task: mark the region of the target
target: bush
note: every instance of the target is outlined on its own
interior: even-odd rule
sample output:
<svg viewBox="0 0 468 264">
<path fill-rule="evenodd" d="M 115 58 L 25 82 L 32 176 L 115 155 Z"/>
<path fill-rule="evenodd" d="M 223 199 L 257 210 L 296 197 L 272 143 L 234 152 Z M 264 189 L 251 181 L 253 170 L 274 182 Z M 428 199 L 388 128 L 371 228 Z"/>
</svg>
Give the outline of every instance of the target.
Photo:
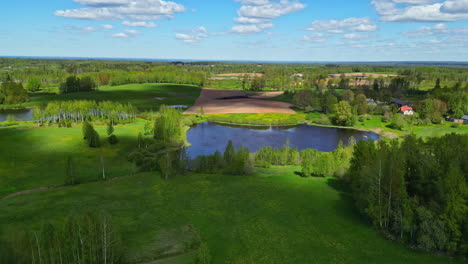
<svg viewBox="0 0 468 264">
<path fill-rule="evenodd" d="M 108 140 L 111 145 L 114 145 L 118 143 L 119 142 L 117 137 L 114 135 L 112 135 L 108 137 Z"/>
</svg>

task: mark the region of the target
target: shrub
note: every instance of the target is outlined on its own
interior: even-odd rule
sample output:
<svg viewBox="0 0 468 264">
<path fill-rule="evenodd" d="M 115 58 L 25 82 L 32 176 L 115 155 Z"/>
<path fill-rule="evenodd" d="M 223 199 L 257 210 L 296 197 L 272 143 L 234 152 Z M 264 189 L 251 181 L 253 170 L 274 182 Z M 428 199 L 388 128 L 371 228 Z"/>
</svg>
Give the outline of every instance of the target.
<svg viewBox="0 0 468 264">
<path fill-rule="evenodd" d="M 119 142 L 117 137 L 114 135 L 112 135 L 108 137 L 108 140 L 111 145 L 114 145 L 118 143 Z"/>
</svg>

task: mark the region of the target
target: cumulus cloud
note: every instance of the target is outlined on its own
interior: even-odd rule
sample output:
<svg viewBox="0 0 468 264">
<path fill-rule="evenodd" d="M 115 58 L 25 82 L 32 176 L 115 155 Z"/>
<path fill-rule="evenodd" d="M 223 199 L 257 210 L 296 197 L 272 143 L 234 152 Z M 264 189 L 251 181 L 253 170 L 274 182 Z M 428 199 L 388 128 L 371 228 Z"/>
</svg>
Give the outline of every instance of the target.
<svg viewBox="0 0 468 264">
<path fill-rule="evenodd" d="M 263 23 L 265 24 L 261 24 L 241 25 L 237 25 L 232 27 L 232 32 L 240 34 L 249 34 L 262 32 L 264 30 L 269 28 L 273 28 L 275 26 L 271 23 Z"/>
<path fill-rule="evenodd" d="M 383 21 L 394 22 L 433 22 L 456 21 L 468 19 L 468 0 L 449 0 L 445 1 L 415 0 L 372 0 L 372 4 Z"/>
<path fill-rule="evenodd" d="M 55 16 L 78 19 L 93 20 L 116 20 L 126 18 L 134 19 L 139 17 L 142 18 L 145 16 L 153 18 L 160 17 L 171 17 L 177 13 L 185 12 L 186 8 L 182 5 L 172 1 L 156 0 L 75 0 L 79 3 L 89 7 L 75 9 L 63 10 L 58 10 L 55 12 Z"/>
<path fill-rule="evenodd" d="M 353 33 L 349 33 L 351 34 L 345 34 L 343 37 L 346 39 L 355 39 L 353 40 L 360 39 L 364 39 L 369 38 L 369 35 L 365 34 Z"/>
<path fill-rule="evenodd" d="M 197 43 L 204 39 L 205 39 L 211 35 L 217 35 L 213 33 L 209 33 L 209 32 L 205 27 L 201 26 L 194 29 L 188 30 L 187 32 L 181 33 L 176 33 L 175 38 L 184 42 L 185 43 L 192 44 Z"/>
<path fill-rule="evenodd" d="M 423 26 L 415 30 L 407 31 L 409 32 L 404 32 L 404 34 L 411 37 L 428 36 L 439 34 L 449 33 L 448 32 L 448 30 L 446 24 L 436 24 L 435 26 L 431 27 L 427 26 Z"/>
<path fill-rule="evenodd" d="M 237 11 L 238 17 L 233 20 L 239 25 L 233 26 L 231 30 L 233 33 L 246 34 L 258 33 L 273 27 L 272 21 L 282 16 L 297 12 L 307 7 L 299 0 L 235 0 L 241 4 L 241 6 Z"/>
<path fill-rule="evenodd" d="M 127 0 L 74 0 L 74 1 L 83 5 L 91 6 L 95 7 L 114 6 L 124 5 L 129 3 L 129 1 Z"/>
<path fill-rule="evenodd" d="M 135 30 L 127 29 L 123 31 L 126 32 L 124 33 L 131 35 L 135 35 L 139 34 L 139 32 Z"/>
<path fill-rule="evenodd" d="M 110 36 L 113 38 L 130 38 L 130 35 L 129 35 L 125 33 L 117 33 Z"/>
<path fill-rule="evenodd" d="M 405 35 L 411 37 L 429 37 L 427 36 L 442 38 L 448 38 L 462 40 L 468 36 L 468 27 L 462 27 L 448 28 L 446 24 L 437 24 L 431 27 L 429 26 L 423 26 L 415 30 L 408 31 L 403 33 Z"/>
<path fill-rule="evenodd" d="M 124 21 L 123 23 L 122 21 L 122 25 L 132 27 L 137 27 L 154 28 L 158 26 L 155 24 L 156 23 L 143 21 L 132 22 L 128 21 Z"/>
<path fill-rule="evenodd" d="M 327 41 L 327 35 L 322 33 L 315 33 L 313 34 L 305 35 L 303 38 L 304 41 L 314 43 L 322 43 Z"/>
<path fill-rule="evenodd" d="M 336 34 L 343 33 L 347 31 L 355 31 L 368 32 L 377 30 L 377 26 L 372 22 L 370 18 L 358 18 L 353 17 L 342 20 L 318 20 L 314 22 L 306 29 L 312 31 L 326 31 L 330 33 L 334 33 Z"/>
<path fill-rule="evenodd" d="M 101 26 L 104 30 L 105 29 L 110 30 L 114 28 L 113 26 L 108 24 L 105 24 Z"/>
<path fill-rule="evenodd" d="M 451 1 L 446 1 L 441 7 L 441 12 L 447 13 L 458 14 L 468 14 L 468 0 L 449 0 Z"/>
</svg>

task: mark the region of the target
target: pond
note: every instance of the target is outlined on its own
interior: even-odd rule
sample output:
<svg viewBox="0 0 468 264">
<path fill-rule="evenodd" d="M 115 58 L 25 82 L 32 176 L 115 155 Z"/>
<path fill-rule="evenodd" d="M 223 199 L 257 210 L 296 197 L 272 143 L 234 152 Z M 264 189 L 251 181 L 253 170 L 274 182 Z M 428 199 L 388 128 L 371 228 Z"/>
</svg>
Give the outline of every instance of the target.
<svg viewBox="0 0 468 264">
<path fill-rule="evenodd" d="M 22 109 L 0 109 L 0 122 L 6 121 L 8 116 L 11 115 L 15 117 L 17 119 L 29 120 L 32 119 L 33 115 L 33 110 L 31 109 L 24 108 Z"/>
<path fill-rule="evenodd" d="M 337 148 L 339 141 L 347 144 L 352 136 L 357 140 L 378 140 L 379 136 L 375 133 L 369 132 L 365 132 L 352 129 L 332 128 L 304 125 L 300 125 L 292 127 L 254 127 L 236 126 L 213 123 L 201 123 L 191 128 L 187 133 L 187 140 L 192 144 L 187 150 L 189 157 L 193 158 L 199 155 L 209 155 L 213 154 L 217 151 L 223 152 L 230 139 L 236 147 L 241 146 L 247 147 L 252 152 L 257 152 L 261 147 L 270 146 L 274 148 L 279 148 L 283 146 L 288 138 L 292 147 L 296 147 L 300 150 L 311 148 L 326 152 L 330 152 Z"/>
</svg>

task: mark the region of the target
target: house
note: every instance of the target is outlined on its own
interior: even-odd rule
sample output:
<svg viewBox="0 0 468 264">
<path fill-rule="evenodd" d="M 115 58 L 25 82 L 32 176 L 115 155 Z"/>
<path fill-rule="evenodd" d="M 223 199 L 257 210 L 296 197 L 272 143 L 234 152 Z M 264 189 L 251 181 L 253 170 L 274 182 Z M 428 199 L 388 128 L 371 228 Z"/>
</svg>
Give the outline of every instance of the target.
<svg viewBox="0 0 468 264">
<path fill-rule="evenodd" d="M 466 115 L 461 118 L 464 122 L 464 124 L 468 124 L 468 115 Z"/>
<path fill-rule="evenodd" d="M 405 115 L 414 115 L 414 111 L 412 107 L 407 106 L 403 106 L 399 108 L 399 112 L 404 114 Z"/>
<path fill-rule="evenodd" d="M 447 121 L 455 123 L 463 124 L 464 122 L 464 120 L 460 118 L 448 117 L 447 116 L 446 121 Z"/>
<path fill-rule="evenodd" d="M 398 99 L 393 98 L 391 102 L 392 103 L 396 105 L 396 106 L 400 108 L 401 107 L 406 106 L 410 106 L 411 104 L 411 102 L 406 101 Z"/>
</svg>

